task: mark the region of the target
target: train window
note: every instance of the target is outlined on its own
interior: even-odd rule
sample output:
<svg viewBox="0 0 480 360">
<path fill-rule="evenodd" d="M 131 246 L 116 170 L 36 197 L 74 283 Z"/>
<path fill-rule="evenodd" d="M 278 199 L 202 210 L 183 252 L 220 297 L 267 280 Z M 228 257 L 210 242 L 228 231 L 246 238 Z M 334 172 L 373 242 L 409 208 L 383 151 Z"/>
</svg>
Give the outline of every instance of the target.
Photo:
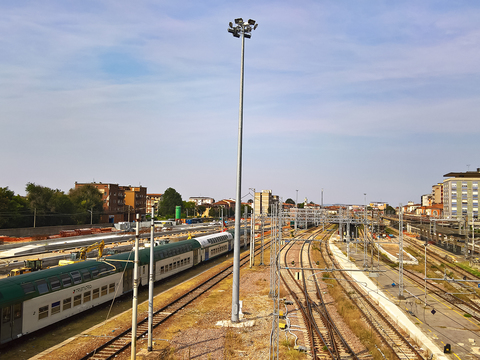
<svg viewBox="0 0 480 360">
<path fill-rule="evenodd" d="M 163 274 L 164 272 L 164 266 L 161 266 L 160 270 L 160 274 Z"/>
<path fill-rule="evenodd" d="M 76 284 L 81 283 L 82 281 L 82 279 L 80 273 L 77 271 L 73 271 L 69 274 L 71 275 L 73 279 L 73 283 Z"/>
<path fill-rule="evenodd" d="M 170 262 L 169 267 L 169 271 L 173 270 L 172 269 L 172 265 Z"/>
<path fill-rule="evenodd" d="M 99 288 L 93 290 L 93 294 L 92 298 L 95 299 L 99 297 Z"/>
<path fill-rule="evenodd" d="M 53 291 L 57 290 L 61 288 L 61 285 L 59 279 L 56 277 L 52 277 L 47 280 L 49 281 L 52 291 Z"/>
<path fill-rule="evenodd" d="M 79 295 L 74 296 L 74 307 L 77 306 L 81 305 L 81 299 L 82 295 L 81 294 Z"/>
<path fill-rule="evenodd" d="M 22 305 L 20 304 L 15 304 L 14 307 L 14 319 L 17 319 L 22 317 Z"/>
<path fill-rule="evenodd" d="M 173 265 L 173 269 L 176 269 L 176 266 L 177 262 L 174 262 Z"/>
<path fill-rule="evenodd" d="M 58 302 L 52 303 L 51 308 L 51 313 L 52 315 L 56 314 L 60 312 L 60 301 L 56 301 Z"/>
<path fill-rule="evenodd" d="M 69 275 L 67 274 L 62 274 L 60 275 L 63 287 L 66 287 L 71 286 L 72 282 L 72 281 Z"/>
<path fill-rule="evenodd" d="M 37 291 L 38 289 L 39 294 L 43 294 L 48 292 L 49 290 L 48 286 L 45 280 L 43 279 L 35 281 L 35 285 L 37 286 Z"/>
<path fill-rule="evenodd" d="M 181 266 L 185 265 L 184 264 L 184 260 L 182 258 L 181 262 Z"/>
<path fill-rule="evenodd" d="M 89 292 L 85 292 L 83 295 L 83 302 L 86 303 L 84 302 L 89 302 L 91 299 L 91 291 L 87 291 Z"/>
<path fill-rule="evenodd" d="M 99 273 L 99 271 L 96 267 L 92 267 L 94 268 L 91 268 L 92 277 L 95 278 L 97 278 Z"/>
<path fill-rule="evenodd" d="M 35 288 L 33 284 L 33 283 L 30 282 L 28 283 L 21 284 L 21 285 L 23 289 L 25 294 L 29 294 L 30 293 L 35 292 Z"/>
<path fill-rule="evenodd" d="M 160 253 L 160 259 L 164 259 L 165 257 L 165 252 L 163 251 L 161 252 Z"/>
<path fill-rule="evenodd" d="M 104 265 L 100 265 L 99 268 L 99 275 L 103 276 L 107 274 L 106 273 L 108 272 L 108 267 Z"/>
<path fill-rule="evenodd" d="M 107 286 L 105 285 L 106 286 L 102 286 L 101 291 L 101 296 L 103 296 L 107 295 Z"/>
<path fill-rule="evenodd" d="M 49 307 L 48 305 L 46 306 L 40 307 L 39 310 L 39 320 L 44 318 L 48 317 L 48 313 Z"/>
<path fill-rule="evenodd" d="M 87 270 L 89 269 L 82 269 L 81 271 L 84 281 L 87 281 L 91 279 L 91 275 L 89 271 Z"/>
<path fill-rule="evenodd" d="M 4 308 L 3 307 L 2 314 L 3 314 L 2 318 L 2 322 L 5 323 L 9 323 L 11 319 L 11 308 L 12 307 L 8 306 Z"/>
<path fill-rule="evenodd" d="M 109 283 L 109 293 L 115 292 L 115 283 L 111 283 L 110 285 Z"/>
<path fill-rule="evenodd" d="M 71 298 L 68 298 L 63 300 L 63 309 L 64 311 L 70 308 L 71 308 Z"/>
</svg>

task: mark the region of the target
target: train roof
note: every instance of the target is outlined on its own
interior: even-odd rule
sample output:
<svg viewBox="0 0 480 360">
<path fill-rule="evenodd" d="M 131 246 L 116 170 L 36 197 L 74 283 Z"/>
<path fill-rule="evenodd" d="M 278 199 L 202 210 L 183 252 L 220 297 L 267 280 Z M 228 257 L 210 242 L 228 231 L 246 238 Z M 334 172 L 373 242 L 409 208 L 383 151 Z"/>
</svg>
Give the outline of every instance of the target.
<svg viewBox="0 0 480 360">
<path fill-rule="evenodd" d="M 0 279 L 0 307 L 6 306 L 30 299 L 40 295 L 36 282 L 54 277 L 60 278 L 62 274 L 67 274 L 73 279 L 72 272 L 79 273 L 89 272 L 93 275 L 90 279 L 81 281 L 80 283 L 90 281 L 95 278 L 121 271 L 125 268 L 132 268 L 134 259 L 134 251 L 109 256 L 100 261 L 88 260 L 63 266 L 59 266 L 11 277 Z M 154 256 L 156 261 L 178 255 L 201 247 L 199 242 L 192 239 L 163 245 L 154 247 Z M 139 261 L 141 265 L 149 264 L 150 255 L 150 248 L 139 250 Z M 56 291 L 60 289 L 52 290 L 49 287 L 47 292 Z M 77 284 L 73 283 L 72 287 Z"/>
<path fill-rule="evenodd" d="M 228 232 L 222 232 L 220 233 L 216 233 L 199 237 L 195 237 L 194 239 L 200 243 L 202 247 L 203 248 L 211 246 L 216 244 L 233 238 L 232 234 Z"/>
</svg>

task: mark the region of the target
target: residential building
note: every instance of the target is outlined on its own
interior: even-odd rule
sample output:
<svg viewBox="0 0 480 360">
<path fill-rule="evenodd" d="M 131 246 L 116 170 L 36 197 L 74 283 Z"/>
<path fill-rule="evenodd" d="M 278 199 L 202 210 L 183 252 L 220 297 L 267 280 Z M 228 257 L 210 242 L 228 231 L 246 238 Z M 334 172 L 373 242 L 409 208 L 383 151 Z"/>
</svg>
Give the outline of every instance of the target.
<svg viewBox="0 0 480 360">
<path fill-rule="evenodd" d="M 443 183 L 439 183 L 437 184 L 432 186 L 432 190 L 433 204 L 443 204 Z"/>
<path fill-rule="evenodd" d="M 275 195 L 272 195 L 272 190 L 263 190 L 260 192 L 255 192 L 254 199 L 254 207 L 255 215 L 257 216 L 261 214 L 268 214 L 270 209 L 273 204 L 279 204 L 279 196 Z"/>
<path fill-rule="evenodd" d="M 443 200 L 444 216 L 447 218 L 459 218 L 466 217 L 478 219 L 478 184 L 480 180 L 480 168 L 477 168 L 477 171 L 457 172 L 453 172 L 443 175 L 447 178 L 443 182 Z"/>
<path fill-rule="evenodd" d="M 134 221 L 136 217 L 136 214 L 139 214 L 141 219 L 145 216 L 146 212 L 146 206 L 147 188 L 142 186 L 134 187 L 130 186 L 119 186 L 124 191 L 125 195 L 125 203 L 127 215 L 126 221 Z"/>
<path fill-rule="evenodd" d="M 104 214 L 101 217 L 100 222 L 104 223 L 108 222 L 113 223 L 124 221 L 123 212 L 124 214 L 125 200 L 125 193 L 121 187 L 117 184 L 103 183 L 98 183 L 94 182 L 90 183 L 81 183 L 75 182 L 75 189 L 82 187 L 86 185 L 91 185 L 98 189 L 102 196 Z"/>
<path fill-rule="evenodd" d="M 427 207 L 432 205 L 433 198 L 432 194 L 426 194 L 421 196 L 421 201 L 420 203 L 422 207 Z"/>
<path fill-rule="evenodd" d="M 155 205 L 157 210 L 155 211 L 158 211 L 159 204 L 162 199 L 162 195 L 164 194 L 147 194 L 146 197 L 146 212 L 147 214 L 151 214 L 153 204 L 154 205 Z"/>
</svg>

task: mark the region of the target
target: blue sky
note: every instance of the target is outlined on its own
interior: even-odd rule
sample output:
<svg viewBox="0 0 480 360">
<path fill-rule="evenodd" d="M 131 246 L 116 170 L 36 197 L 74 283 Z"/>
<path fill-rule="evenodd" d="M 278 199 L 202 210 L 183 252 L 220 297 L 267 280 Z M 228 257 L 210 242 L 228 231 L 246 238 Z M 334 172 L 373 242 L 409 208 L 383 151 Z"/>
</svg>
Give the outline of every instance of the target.
<svg viewBox="0 0 480 360">
<path fill-rule="evenodd" d="M 394 205 L 418 200 L 449 172 L 480 168 L 479 156 L 480 72 L 480 2 L 465 1 L 242 1 L 56 1 L 1 1 L 0 6 L 0 185 L 23 195 L 27 181 L 68 191 L 75 183 L 93 181 L 145 186 L 155 194 L 173 186 L 185 199 L 191 196 L 210 196 L 216 199 L 235 197 L 241 41 L 227 32 L 228 23 L 238 17 L 255 19 L 260 25 L 246 41 L 244 114 L 243 195 L 251 188 L 270 189 L 284 199 L 297 196 L 318 202 L 323 187 L 325 203 L 363 203 L 366 192 L 368 201 L 384 201 Z"/>
</svg>

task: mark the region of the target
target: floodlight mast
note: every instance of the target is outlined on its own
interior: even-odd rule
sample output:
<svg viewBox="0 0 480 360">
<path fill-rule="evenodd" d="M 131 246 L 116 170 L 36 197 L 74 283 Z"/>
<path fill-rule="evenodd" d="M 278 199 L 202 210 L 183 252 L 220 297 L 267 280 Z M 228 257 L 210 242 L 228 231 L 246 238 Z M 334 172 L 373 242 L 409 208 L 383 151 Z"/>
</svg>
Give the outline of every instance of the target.
<svg viewBox="0 0 480 360">
<path fill-rule="evenodd" d="M 235 208 L 235 223 L 234 246 L 233 282 L 232 287 L 232 309 L 231 322 L 239 322 L 240 303 L 239 305 L 239 289 L 240 257 L 240 232 L 241 210 L 241 186 L 242 164 L 242 148 L 243 126 L 243 99 L 244 77 L 244 50 L 245 38 L 251 38 L 251 31 L 255 29 L 257 25 L 255 21 L 251 19 L 246 22 L 245 23 L 241 17 L 234 20 L 236 27 L 230 21 L 229 25 L 230 27 L 227 31 L 235 37 L 239 38 L 241 36 L 242 43 L 241 50 L 241 67 L 240 90 L 239 118 L 238 135 L 237 162 L 237 182 Z"/>
</svg>

